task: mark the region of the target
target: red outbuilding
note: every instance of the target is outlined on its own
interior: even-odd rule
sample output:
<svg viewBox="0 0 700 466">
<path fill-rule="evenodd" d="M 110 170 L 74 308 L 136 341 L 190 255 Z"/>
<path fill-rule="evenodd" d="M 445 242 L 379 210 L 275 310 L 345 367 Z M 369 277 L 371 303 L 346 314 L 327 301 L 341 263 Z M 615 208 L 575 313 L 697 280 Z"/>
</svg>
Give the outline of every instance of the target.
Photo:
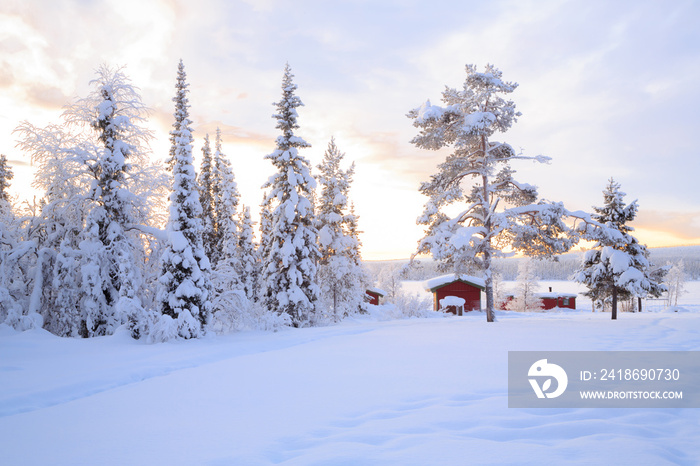
<svg viewBox="0 0 700 466">
<path fill-rule="evenodd" d="M 543 300 L 543 310 L 547 310 L 557 308 L 561 308 L 576 309 L 576 294 L 550 292 L 544 293 L 537 293 L 536 296 Z"/>
<path fill-rule="evenodd" d="M 549 310 L 559 308 L 576 309 L 576 294 L 566 293 L 559 293 L 550 291 L 543 293 L 535 293 L 535 297 L 540 298 L 542 302 L 542 308 L 539 310 Z M 504 301 L 498 304 L 498 308 L 504 310 L 508 310 L 508 304 L 514 299 L 514 295 L 511 293 L 504 296 Z"/>
<path fill-rule="evenodd" d="M 366 293 L 369 297 L 369 304 L 374 305 L 380 305 L 380 299 L 386 295 L 385 291 L 375 287 L 373 287 L 366 290 Z"/>
<path fill-rule="evenodd" d="M 444 299 L 451 297 L 460 298 L 464 300 L 463 310 L 466 312 L 474 310 L 479 310 L 481 307 L 481 291 L 485 289 L 485 283 L 483 279 L 462 274 L 458 276 L 453 274 L 433 278 L 425 283 L 426 290 L 433 293 L 434 303 L 434 310 L 440 310 L 440 300 L 446 300 L 442 303 L 450 303 L 457 300 Z M 446 308 L 447 312 L 457 313 L 457 307 L 449 304 Z"/>
</svg>

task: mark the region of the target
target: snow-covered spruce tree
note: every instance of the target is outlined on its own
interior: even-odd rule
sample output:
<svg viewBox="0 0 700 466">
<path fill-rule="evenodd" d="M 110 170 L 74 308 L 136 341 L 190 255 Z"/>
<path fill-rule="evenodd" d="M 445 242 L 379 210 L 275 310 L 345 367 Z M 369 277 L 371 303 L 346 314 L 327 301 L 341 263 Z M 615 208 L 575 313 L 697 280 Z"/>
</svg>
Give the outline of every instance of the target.
<svg viewBox="0 0 700 466">
<path fill-rule="evenodd" d="M 114 70 L 104 66 L 97 69 L 98 78 L 92 82 L 97 89 L 87 99 L 78 102 L 74 115 L 80 121 L 88 121 L 96 132 L 98 141 L 95 160 L 89 167 L 94 179 L 90 193 L 93 204 L 86 221 L 86 235 L 81 247 L 85 269 L 83 273 L 83 291 L 86 301 L 93 305 L 86 308 L 81 326 L 81 335 L 88 336 L 111 334 L 116 327 L 126 322 L 130 314 L 142 312 L 138 294 L 141 281 L 140 272 L 136 264 L 136 249 L 141 246 L 127 234 L 127 229 L 140 222 L 135 206 L 138 201 L 128 185 L 127 173 L 131 170 L 130 160 L 134 153 L 141 156 L 151 135 L 149 131 L 142 127 L 147 111 L 137 91 L 120 69 Z"/>
<path fill-rule="evenodd" d="M 220 129 L 217 128 L 216 135 L 214 159 L 213 186 L 214 213 L 215 219 L 215 251 L 213 263 L 214 267 L 219 260 L 227 260 L 228 264 L 235 267 L 232 261 L 236 261 L 238 256 L 237 249 L 239 229 L 237 211 L 240 200 L 240 195 L 230 163 L 222 151 L 222 141 Z"/>
<path fill-rule="evenodd" d="M 20 321 L 23 316 L 22 310 L 23 298 L 26 293 L 26 288 L 16 289 L 16 285 L 24 282 L 23 277 L 18 276 L 13 255 L 17 247 L 17 233 L 14 220 L 14 215 L 8 192 L 10 182 L 14 175 L 5 155 L 3 153 L 0 157 L 0 323 L 6 322 L 13 327 L 25 327 Z M 17 296 L 13 291 L 19 291 L 21 296 Z"/>
<path fill-rule="evenodd" d="M 239 246 L 240 227 L 238 223 L 238 205 L 240 197 L 234 175 L 229 164 L 222 151 L 220 131 L 217 127 L 216 140 L 216 148 L 214 158 L 215 213 L 217 226 L 215 250 L 213 266 L 212 283 L 214 287 L 213 303 L 217 314 L 216 318 L 220 321 L 224 320 L 229 322 L 240 317 L 246 306 L 238 296 L 234 297 L 231 293 L 239 293 L 244 294 L 241 282 L 242 267 Z"/>
<path fill-rule="evenodd" d="M 650 279 L 651 265 L 648 260 L 648 252 L 645 246 L 639 243 L 630 233 L 635 230 L 628 225 L 636 216 L 638 207 L 636 200 L 626 206 L 624 199 L 625 193 L 621 192 L 619 184 L 611 178 L 604 192 L 604 207 L 593 207 L 595 212 L 591 217 L 601 225 L 592 237 L 597 241 L 594 247 L 585 253 L 581 266 L 574 279 L 589 288 L 585 295 L 590 297 L 595 307 L 602 309 L 608 301 L 612 307 L 612 320 L 617 319 L 617 304 L 619 299 L 629 299 L 634 296 L 641 297 L 651 294 L 658 294 L 666 288 Z"/>
<path fill-rule="evenodd" d="M 225 218 L 221 223 L 223 231 L 219 260 L 214 268 L 212 278 L 214 290 L 212 317 L 212 324 L 210 328 L 219 333 L 224 333 L 245 328 L 259 328 L 261 323 L 257 318 L 258 308 L 256 304 L 259 288 L 258 281 L 260 273 L 260 263 L 253 239 L 253 227 L 249 210 L 244 206 L 235 220 Z"/>
<path fill-rule="evenodd" d="M 82 286 L 83 280 L 80 251 L 75 245 L 74 232 L 69 231 L 60 244 L 54 263 L 52 279 L 50 287 L 53 289 L 52 312 L 48 313 L 43 327 L 58 336 L 76 337 L 86 334 L 87 323 L 84 328 L 81 322 L 87 322 L 87 316 L 83 312 L 82 299 L 83 301 Z"/>
<path fill-rule="evenodd" d="M 346 171 L 340 167 L 345 155 L 337 148 L 334 139 L 330 140 L 322 162 L 318 167 L 319 172 L 318 179 L 321 186 L 321 191 L 317 207 L 317 222 L 319 233 L 319 247 L 321 255 L 318 270 L 318 280 L 321 291 L 321 301 L 324 308 L 328 310 L 329 317 L 336 323 L 349 314 L 357 312 L 364 299 L 368 280 L 360 262 L 358 241 L 356 227 L 356 218 L 348 209 L 348 195 L 354 171 L 354 163 Z"/>
<path fill-rule="evenodd" d="M 359 288 L 360 296 L 363 310 L 366 310 L 366 305 L 369 299 L 366 293 L 367 288 L 373 284 L 373 279 L 371 274 L 362 261 L 361 252 L 362 243 L 359 236 L 361 232 L 359 229 L 359 217 L 355 211 L 354 203 L 350 202 L 349 212 L 345 216 L 346 235 L 351 239 L 348 255 L 352 263 L 356 264 L 355 273 L 357 282 L 356 286 Z"/>
<path fill-rule="evenodd" d="M 354 203 L 351 202 L 348 214 L 345 217 L 345 224 L 348 236 L 353 239 L 349 253 L 350 256 L 356 264 L 362 264 L 362 260 L 360 251 L 362 243 L 358 234 L 363 233 L 359 229 L 359 217 L 355 212 Z M 363 267 L 363 271 L 366 276 L 367 280 L 371 279 L 368 271 Z"/>
<path fill-rule="evenodd" d="M 175 122 L 173 156 L 173 184 L 170 199 L 170 215 L 167 228 L 168 242 L 161 259 L 163 272 L 160 278 L 161 288 L 160 298 L 162 314 L 170 317 L 176 322 L 177 336 L 184 338 L 193 338 L 201 336 L 209 314 L 211 284 L 210 279 L 210 264 L 203 247 L 203 229 L 201 217 L 202 212 L 193 161 L 191 121 L 189 117 L 186 76 L 183 62 L 179 61 L 175 101 Z"/>
<path fill-rule="evenodd" d="M 265 239 L 267 251 L 263 259 L 262 286 L 263 305 L 273 312 L 288 314 L 294 327 L 312 326 L 316 323 L 315 310 L 320 291 L 316 283 L 317 263 L 319 256 L 313 206 L 311 199 L 316 183 L 310 172 L 310 162 L 299 154 L 299 149 L 311 146 L 293 132 L 299 128 L 296 109 L 304 104 L 295 94 L 297 87 L 293 82 L 293 75 L 288 63 L 285 68 L 282 86 L 282 99 L 275 104 L 277 111 L 273 116 L 277 121 L 276 127 L 283 133 L 276 139 L 276 149 L 266 157 L 278 171 L 262 187 L 270 190 L 264 202 L 271 210 L 269 237 Z"/>
<path fill-rule="evenodd" d="M 10 183 L 14 176 L 14 174 L 8 162 L 6 155 L 0 153 L 0 201 L 3 201 L 9 203 L 10 201 L 8 190 L 10 186 Z"/>
<path fill-rule="evenodd" d="M 240 256 L 239 261 L 240 269 L 238 274 L 240 278 L 240 284 L 248 300 L 253 301 L 257 301 L 259 294 L 260 285 L 259 280 L 261 269 L 260 256 L 254 241 L 253 226 L 249 207 L 243 206 L 239 219 L 240 230 L 238 240 L 238 249 Z"/>
<path fill-rule="evenodd" d="M 503 81 L 501 71 L 488 64 L 483 72 L 478 72 L 474 65 L 467 65 L 465 82 L 462 89 L 446 88 L 441 96 L 445 106 L 431 105 L 430 100 L 406 114 L 421 132 L 410 141 L 420 148 L 436 150 L 449 145 L 454 148 L 428 182 L 421 183 L 420 191 L 429 198 L 417 223 L 427 226 L 425 236 L 420 240 L 417 254 L 429 253 L 442 264 L 442 269 L 463 274 L 476 266 L 484 273 L 487 321 L 494 321 L 494 306 L 492 280 L 492 259 L 505 255 L 501 252 L 508 246 L 531 256 L 544 257 L 565 252 L 576 242 L 567 236 L 568 229 L 561 218 L 567 213 L 561 204 L 539 201 L 536 187 L 515 180 L 510 161 L 521 159 L 548 162 L 546 157 L 527 157 L 516 154 L 511 145 L 490 140 L 495 133 L 507 131 L 520 115 L 513 102 L 503 97 L 516 89 L 517 83 Z M 453 205 L 461 206 L 461 212 L 452 217 Z"/>
<path fill-rule="evenodd" d="M 543 307 L 543 301 L 536 295 L 535 291 L 539 285 L 532 259 L 528 258 L 523 258 L 518 265 L 518 273 L 516 281 L 516 290 L 514 294 L 514 299 L 507 304 L 507 309 L 517 311 L 526 311 L 541 310 Z"/>
<path fill-rule="evenodd" d="M 21 134 L 20 147 L 29 153 L 37 167 L 34 185 L 46 191 L 40 203 L 41 213 L 27 223 L 26 237 L 36 243 L 36 270 L 44 273 L 34 275 L 29 311 L 40 310 L 44 318 L 44 328 L 59 335 L 76 335 L 76 327 L 82 336 L 109 334 L 129 317 L 142 311 L 140 302 L 144 248 L 144 238 L 141 232 L 153 218 L 154 202 L 162 183 L 161 173 L 148 160 L 147 142 L 152 135 L 142 126 L 147 112 L 136 89 L 121 70 L 102 66 L 96 72 L 92 93 L 68 107 L 62 116 L 64 124 L 38 128 L 25 122 L 15 130 Z M 74 322 L 72 315 L 79 315 L 79 322 Z"/>
<path fill-rule="evenodd" d="M 200 171 L 198 178 L 198 183 L 200 190 L 200 202 L 202 206 L 203 241 L 205 252 L 213 266 L 213 258 L 216 248 L 216 223 L 214 193 L 214 171 L 215 167 L 213 162 L 209 135 L 207 134 L 204 139 L 204 143 L 202 149 L 202 159 Z"/>
<path fill-rule="evenodd" d="M 271 201 L 268 196 L 268 192 L 263 192 L 263 200 L 260 205 L 260 214 L 261 218 L 259 230 L 260 234 L 260 243 L 258 249 L 259 255 L 261 262 L 261 266 L 263 266 L 262 261 L 269 256 L 271 250 L 272 232 L 272 210 Z M 261 284 L 261 291 L 262 289 L 262 282 Z"/>
</svg>

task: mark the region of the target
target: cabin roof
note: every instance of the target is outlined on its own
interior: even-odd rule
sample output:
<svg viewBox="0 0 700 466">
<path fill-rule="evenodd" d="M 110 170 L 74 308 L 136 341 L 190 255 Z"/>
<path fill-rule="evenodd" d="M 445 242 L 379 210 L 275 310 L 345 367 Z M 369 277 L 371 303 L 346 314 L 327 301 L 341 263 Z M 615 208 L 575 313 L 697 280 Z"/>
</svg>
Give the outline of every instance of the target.
<svg viewBox="0 0 700 466">
<path fill-rule="evenodd" d="M 427 290 L 433 292 L 437 289 L 457 281 L 460 281 L 481 289 L 485 289 L 485 281 L 480 278 L 471 276 L 464 274 L 459 275 L 453 274 L 449 274 L 447 275 L 439 276 L 424 282 L 425 288 Z"/>
<path fill-rule="evenodd" d="M 534 296 L 541 298 L 576 298 L 578 295 L 574 293 L 569 293 L 547 292 L 542 292 L 540 293 L 534 293 Z M 503 294 L 507 297 L 510 297 L 514 298 L 516 294 L 512 292 L 510 292 Z"/>
<path fill-rule="evenodd" d="M 577 294 L 571 293 L 567 293 L 547 292 L 543 292 L 541 293 L 535 293 L 536 296 L 540 298 L 557 298 L 561 297 L 566 298 L 573 298 L 577 297 Z"/>
<path fill-rule="evenodd" d="M 383 297 L 387 295 L 387 292 L 377 287 L 368 287 L 366 290 L 367 292 L 376 294 Z"/>
</svg>

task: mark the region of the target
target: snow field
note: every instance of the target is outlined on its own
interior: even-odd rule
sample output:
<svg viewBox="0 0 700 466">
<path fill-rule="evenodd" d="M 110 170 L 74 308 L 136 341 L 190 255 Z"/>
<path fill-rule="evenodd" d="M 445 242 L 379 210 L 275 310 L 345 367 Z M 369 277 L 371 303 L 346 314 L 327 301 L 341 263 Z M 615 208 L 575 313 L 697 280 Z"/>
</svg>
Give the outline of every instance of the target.
<svg viewBox="0 0 700 466">
<path fill-rule="evenodd" d="M 700 411 L 689 409 L 508 409 L 507 404 L 507 350 L 700 350 L 700 316 L 694 313 L 624 313 L 613 323 L 605 313 L 500 313 L 495 324 L 486 323 L 484 314 L 377 322 L 360 319 L 325 328 L 288 329 L 275 333 L 247 332 L 220 337 L 147 345 L 130 339 L 126 333 L 83 340 L 58 338 L 41 329 L 18 333 L 4 326 L 0 329 L 0 456 L 6 465 L 75 464 L 208 464 L 212 465 L 329 464 L 600 464 L 697 464 L 700 453 Z"/>
</svg>

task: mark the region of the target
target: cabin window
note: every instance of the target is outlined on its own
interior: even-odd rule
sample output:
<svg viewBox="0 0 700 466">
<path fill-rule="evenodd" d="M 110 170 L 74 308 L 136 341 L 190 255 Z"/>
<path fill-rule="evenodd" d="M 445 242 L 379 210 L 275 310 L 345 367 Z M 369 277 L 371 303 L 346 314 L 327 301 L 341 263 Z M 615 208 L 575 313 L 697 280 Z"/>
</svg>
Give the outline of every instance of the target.
<svg viewBox="0 0 700 466">
<path fill-rule="evenodd" d="M 564 297 L 563 300 L 563 306 L 569 306 L 569 299 L 568 297 Z"/>
</svg>

